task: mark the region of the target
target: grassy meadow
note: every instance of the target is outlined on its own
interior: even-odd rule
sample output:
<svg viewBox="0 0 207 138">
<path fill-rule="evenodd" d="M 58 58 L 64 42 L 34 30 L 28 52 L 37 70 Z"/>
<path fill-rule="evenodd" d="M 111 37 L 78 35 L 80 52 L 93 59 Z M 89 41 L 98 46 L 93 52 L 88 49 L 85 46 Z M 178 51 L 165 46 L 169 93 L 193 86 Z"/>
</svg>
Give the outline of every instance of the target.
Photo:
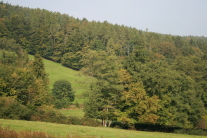
<svg viewBox="0 0 207 138">
<path fill-rule="evenodd" d="M 119 129 L 113 128 L 95 127 L 83 126 L 73 125 L 57 124 L 53 123 L 41 122 L 35 121 L 37 122 L 32 121 L 12 120 L 0 119 L 0 124 L 4 126 L 10 126 L 10 129 L 19 131 L 21 130 L 40 131 L 51 134 L 55 135 L 64 136 L 69 135 L 67 134 L 78 136 L 76 135 L 83 137 L 93 137 L 112 138 L 204 138 L 204 136 L 185 135 L 181 134 L 164 133 L 152 132 L 136 131 Z"/>
<path fill-rule="evenodd" d="M 91 79 L 90 78 L 83 75 L 78 71 L 73 70 L 69 68 L 65 67 L 58 63 L 45 59 L 43 59 L 43 60 L 45 67 L 46 73 L 50 75 L 48 76 L 50 81 L 49 84 L 49 89 L 51 90 L 53 87 L 54 82 L 58 80 L 66 80 L 70 82 L 72 86 L 73 90 L 77 93 L 75 93 L 76 97 L 74 102 L 79 102 L 77 103 L 82 104 L 83 102 L 83 97 L 82 99 L 81 94 L 88 88 L 88 84 Z M 29 58 L 32 59 L 35 57 L 29 54 Z"/>
<path fill-rule="evenodd" d="M 62 109 L 64 110 L 59 110 L 60 112 L 61 113 L 66 116 L 70 116 L 83 117 L 84 115 L 84 113 L 82 109 L 76 109 L 68 110 Z"/>
</svg>

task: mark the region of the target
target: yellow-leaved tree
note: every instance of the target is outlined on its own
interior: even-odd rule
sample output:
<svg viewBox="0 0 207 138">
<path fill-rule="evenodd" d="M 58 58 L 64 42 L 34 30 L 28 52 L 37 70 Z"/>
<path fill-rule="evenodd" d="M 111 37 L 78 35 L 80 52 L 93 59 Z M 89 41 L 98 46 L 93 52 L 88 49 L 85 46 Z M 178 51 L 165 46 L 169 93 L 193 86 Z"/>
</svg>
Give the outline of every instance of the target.
<svg viewBox="0 0 207 138">
<path fill-rule="evenodd" d="M 159 118 L 159 116 L 157 113 L 160 108 L 161 108 L 159 104 L 160 101 L 156 95 L 152 96 L 153 97 L 148 96 L 145 90 L 141 81 L 135 82 L 133 82 L 130 75 L 126 70 L 123 69 L 119 71 L 120 79 L 120 80 L 124 86 L 124 88 L 122 92 L 121 91 L 120 103 L 117 110 L 118 120 L 131 127 L 133 127 L 135 123 L 150 123 L 155 124 Z"/>
</svg>

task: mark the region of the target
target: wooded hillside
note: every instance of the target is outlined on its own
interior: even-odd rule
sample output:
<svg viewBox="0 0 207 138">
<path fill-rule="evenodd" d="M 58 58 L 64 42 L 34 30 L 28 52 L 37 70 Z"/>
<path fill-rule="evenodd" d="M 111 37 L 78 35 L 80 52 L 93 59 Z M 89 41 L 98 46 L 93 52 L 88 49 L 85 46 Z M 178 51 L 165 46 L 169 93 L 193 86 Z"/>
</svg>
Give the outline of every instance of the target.
<svg viewBox="0 0 207 138">
<path fill-rule="evenodd" d="M 84 94 L 88 99 L 85 103 L 85 112 L 87 117 L 102 119 L 104 126 L 110 125 L 111 121 L 119 121 L 131 128 L 136 123 L 156 124 L 174 126 L 187 128 L 206 127 L 201 125 L 205 120 L 207 112 L 207 38 L 194 36 L 177 36 L 147 32 L 133 28 L 121 25 L 114 25 L 107 22 L 87 21 L 87 19 L 77 19 L 68 15 L 40 9 L 31 9 L 18 6 L 14 6 L 0 2 L 0 45 L 2 45 L 8 40 L 15 40 L 18 45 L 30 54 L 34 54 L 38 53 L 43 57 L 62 64 L 63 65 L 81 71 L 85 74 L 96 78 L 95 82 L 91 83 L 91 89 Z M 44 77 L 40 79 L 44 82 Z"/>
</svg>

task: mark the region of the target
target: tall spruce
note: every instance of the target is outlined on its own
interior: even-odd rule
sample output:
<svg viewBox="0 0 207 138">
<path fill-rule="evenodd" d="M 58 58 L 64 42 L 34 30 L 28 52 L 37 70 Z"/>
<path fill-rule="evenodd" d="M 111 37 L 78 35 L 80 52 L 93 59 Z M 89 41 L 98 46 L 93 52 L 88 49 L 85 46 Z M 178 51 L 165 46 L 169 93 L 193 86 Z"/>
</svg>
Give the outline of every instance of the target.
<svg viewBox="0 0 207 138">
<path fill-rule="evenodd" d="M 32 66 L 32 70 L 37 79 L 39 79 L 43 80 L 43 81 L 46 85 L 48 81 L 47 74 L 46 75 L 44 64 L 42 58 L 39 53 L 36 53 L 34 59 Z"/>
</svg>

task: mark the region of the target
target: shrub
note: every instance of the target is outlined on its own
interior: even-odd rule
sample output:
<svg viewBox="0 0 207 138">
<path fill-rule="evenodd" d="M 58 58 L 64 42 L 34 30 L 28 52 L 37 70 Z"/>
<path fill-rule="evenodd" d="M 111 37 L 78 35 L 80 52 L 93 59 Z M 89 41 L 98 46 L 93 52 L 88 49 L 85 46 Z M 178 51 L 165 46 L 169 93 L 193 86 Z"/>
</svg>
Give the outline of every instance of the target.
<svg viewBox="0 0 207 138">
<path fill-rule="evenodd" d="M 207 115 L 202 116 L 200 119 L 199 119 L 197 123 L 196 128 L 201 129 L 207 129 Z"/>
<path fill-rule="evenodd" d="M 1 108 L 0 112 L 0 116 L 1 118 L 12 119 L 29 120 L 30 120 L 30 117 L 32 113 L 32 111 L 28 108 L 15 100 L 14 98 L 10 97 L 0 97 L 0 108 Z"/>
<path fill-rule="evenodd" d="M 55 101 L 55 105 L 54 103 L 55 107 L 55 108 L 59 109 L 63 108 L 67 108 L 70 104 L 70 102 L 65 98 L 61 98 L 63 99 L 56 99 Z"/>
<path fill-rule="evenodd" d="M 70 82 L 69 82 L 66 80 L 60 80 L 56 81 L 53 85 L 52 94 L 56 99 L 55 106 L 57 108 L 63 108 L 67 107 L 70 103 L 74 101 L 75 97 L 75 93 L 72 89 Z"/>
<path fill-rule="evenodd" d="M 34 121 L 40 121 L 56 123 L 65 124 L 79 125 L 92 126 L 101 126 L 101 123 L 99 121 L 89 118 L 81 118 L 73 116 L 69 116 L 67 117 L 63 115 L 55 109 L 54 110 L 53 106 L 49 106 L 43 105 L 45 106 L 38 107 L 35 113 L 35 114 L 32 115 L 31 120 Z"/>
<path fill-rule="evenodd" d="M 31 117 L 31 120 L 34 121 L 41 121 L 52 122 L 56 122 L 55 119 L 59 114 L 60 116 L 60 113 L 53 108 L 53 106 L 44 105 L 39 107 L 38 107 L 35 112 Z"/>
<path fill-rule="evenodd" d="M 87 126 L 95 126 L 93 127 L 101 126 L 100 122 L 97 120 L 95 120 L 91 118 L 82 118 L 82 125 Z"/>
<path fill-rule="evenodd" d="M 80 108 L 80 105 L 77 100 L 75 103 L 75 106 L 78 108 Z"/>
<path fill-rule="evenodd" d="M 183 134 L 196 135 L 207 135 L 207 132 L 205 130 L 201 129 L 180 129 L 173 131 L 176 133 Z"/>
<path fill-rule="evenodd" d="M 126 125 L 121 122 L 113 121 L 115 122 L 112 122 L 110 127 L 117 128 L 128 129 L 130 127 Z"/>
<path fill-rule="evenodd" d="M 93 126 L 101 126 L 100 122 L 96 120 L 89 118 L 80 118 L 72 116 L 67 117 L 63 115 L 59 112 L 52 106 L 45 105 L 38 107 L 34 108 L 29 105 L 29 109 L 28 107 L 23 105 L 18 102 L 13 98 L 9 97 L 0 97 L 0 118 L 11 119 L 29 120 L 34 121 L 39 121 L 55 123 L 68 124 L 78 125 Z"/>
</svg>

